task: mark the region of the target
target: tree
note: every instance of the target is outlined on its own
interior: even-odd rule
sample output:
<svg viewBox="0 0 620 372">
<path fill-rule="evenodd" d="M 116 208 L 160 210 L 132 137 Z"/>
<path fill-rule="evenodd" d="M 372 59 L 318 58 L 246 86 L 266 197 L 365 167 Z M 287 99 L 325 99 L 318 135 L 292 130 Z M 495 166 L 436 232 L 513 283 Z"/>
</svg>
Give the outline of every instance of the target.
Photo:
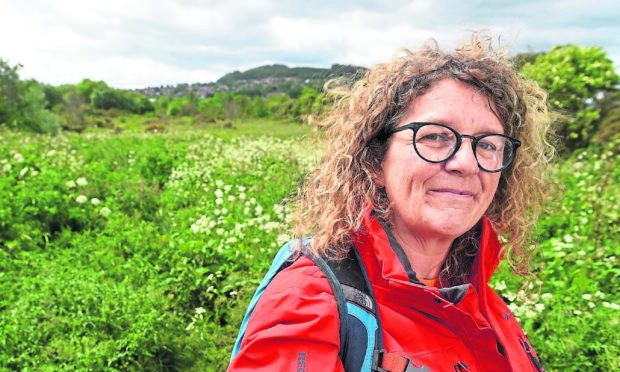
<svg viewBox="0 0 620 372">
<path fill-rule="evenodd" d="M 555 47 L 549 52 L 536 58 L 535 63 L 526 63 L 523 67 L 522 72 L 526 77 L 537 81 L 540 86 L 548 91 L 550 108 L 566 116 L 558 121 L 558 134 L 565 140 L 565 150 L 571 151 L 578 148 L 587 146 L 592 136 L 596 132 L 599 114 L 596 104 L 598 93 L 606 91 L 610 91 L 620 80 L 614 69 L 612 60 L 607 57 L 605 51 L 599 47 L 585 47 L 573 45 L 562 45 Z"/>
<path fill-rule="evenodd" d="M 250 109 L 250 115 L 257 118 L 264 118 L 268 117 L 269 113 L 265 102 L 260 96 L 256 96 L 253 100 Z"/>
<path fill-rule="evenodd" d="M 103 88 L 99 88 L 94 91 L 89 95 L 91 103 L 93 107 L 99 109 L 108 110 L 113 108 L 117 108 L 122 109 L 124 106 L 124 98 L 121 92 L 109 87 L 105 87 Z M 84 94 L 79 93 L 79 89 L 75 88 L 82 97 Z"/>
<path fill-rule="evenodd" d="M 592 138 L 593 142 L 610 148 L 616 155 L 620 154 L 620 90 L 607 94 L 599 101 L 600 113 L 600 119 L 598 123 L 598 129 L 596 133 Z"/>
<path fill-rule="evenodd" d="M 242 116 L 248 113 L 249 113 L 252 102 L 249 96 L 245 95 L 235 95 L 232 100 L 235 106 L 238 111 L 237 115 Z"/>
<path fill-rule="evenodd" d="M 87 126 L 87 117 L 89 112 L 88 103 L 81 94 L 80 94 L 75 86 L 68 86 L 63 96 L 63 103 L 60 111 L 60 115 L 63 127 L 66 129 L 73 130 L 80 132 Z"/>
<path fill-rule="evenodd" d="M 22 82 L 24 91 L 23 98 L 20 103 L 20 108 L 21 126 L 35 132 L 55 134 L 61 130 L 59 119 L 47 109 L 48 103 L 45 92 L 44 86 L 33 80 L 26 82 Z"/>
<path fill-rule="evenodd" d="M 307 116 L 312 114 L 312 107 L 318 95 L 318 93 L 315 89 L 311 88 L 304 88 L 301 94 L 297 99 L 293 108 L 293 115 L 297 120 L 304 121 L 307 117 Z"/>
<path fill-rule="evenodd" d="M 180 97 L 176 97 L 178 98 L 173 99 L 167 106 L 166 112 L 168 116 L 177 116 L 181 114 L 182 110 L 183 103 L 184 99 Z"/>
<path fill-rule="evenodd" d="M 82 96 L 85 101 L 90 102 L 91 100 L 91 95 L 97 90 L 102 90 L 107 88 L 111 89 L 105 82 L 101 81 L 95 81 L 88 79 L 83 79 L 80 83 L 76 84 L 76 88 L 78 93 Z"/>
<path fill-rule="evenodd" d="M 19 128 L 41 133 L 57 133 L 60 129 L 59 121 L 48 109 L 48 103 L 43 85 L 34 80 L 24 81 L 20 81 L 18 71 L 22 66 L 20 65 L 11 66 L 0 58 L 0 124 L 5 123 L 12 128 Z"/>
<path fill-rule="evenodd" d="M 6 61 L 0 59 L 0 124 L 6 123 L 10 127 L 14 126 L 14 123 L 18 115 L 18 104 L 20 100 L 19 93 L 19 78 L 18 71 L 22 66 L 19 64 L 11 67 Z"/>
<path fill-rule="evenodd" d="M 192 116 L 197 114 L 198 112 L 199 100 L 197 96 L 190 90 L 186 95 L 186 99 L 184 103 L 182 104 L 181 111 L 182 116 Z"/>
</svg>

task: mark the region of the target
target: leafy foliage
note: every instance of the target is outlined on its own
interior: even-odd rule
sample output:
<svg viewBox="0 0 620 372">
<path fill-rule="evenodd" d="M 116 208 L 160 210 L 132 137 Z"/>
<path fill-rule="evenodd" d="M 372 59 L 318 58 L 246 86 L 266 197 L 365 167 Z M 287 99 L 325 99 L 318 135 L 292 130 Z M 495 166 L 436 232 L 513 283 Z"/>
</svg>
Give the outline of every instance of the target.
<svg viewBox="0 0 620 372">
<path fill-rule="evenodd" d="M 604 98 L 600 100 L 599 104 L 600 110 L 600 115 L 599 122 L 597 125 L 598 129 L 592 140 L 601 146 L 608 146 L 613 152 L 616 155 L 620 154 L 620 91 L 614 91 L 606 94 Z"/>
<path fill-rule="evenodd" d="M 534 63 L 528 63 L 523 66 L 522 72 L 525 76 L 538 82 L 541 87 L 548 91 L 551 108 L 566 116 L 558 118 L 558 131 L 561 138 L 565 140 L 565 150 L 569 153 L 578 148 L 583 148 L 587 146 L 597 129 L 595 125 L 599 116 L 598 109 L 592 106 L 586 107 L 587 100 L 595 100 L 598 92 L 612 89 L 620 80 L 614 69 L 613 62 L 600 47 L 585 47 L 573 45 L 555 46 L 550 52 L 538 56 Z"/>
<path fill-rule="evenodd" d="M 57 133 L 60 129 L 59 120 L 48 109 L 48 102 L 44 87 L 39 83 L 33 80 L 20 82 L 18 72 L 22 65 L 11 66 L 0 58 L 0 124 L 5 124 L 12 128 L 25 129 L 41 133 Z"/>
<path fill-rule="evenodd" d="M 616 284 L 620 278 L 620 267 L 618 263 L 620 252 L 617 242 L 620 238 L 620 215 L 617 208 L 620 191 L 620 159 L 609 151 L 597 146 L 578 152 L 557 166 L 552 177 L 556 187 L 548 206 L 549 212 L 542 217 L 538 226 L 539 239 L 538 262 L 539 271 L 535 280 L 523 288 L 523 280 L 508 273 L 506 262 L 494 279 L 494 286 L 505 300 L 526 331 L 531 342 L 549 371 L 616 370 L 620 368 L 620 322 L 617 316 L 620 300 Z"/>
<path fill-rule="evenodd" d="M 145 133 L 116 135 L 111 132 L 36 136 L 0 130 L 0 192 L 7 197 L 0 198 L 0 340 L 0 370 L 52 370 L 65 369 L 109 371 L 140 370 L 221 370 L 229 355 L 243 308 L 238 304 L 247 300 L 278 244 L 288 237 L 279 235 L 286 227 L 285 212 L 278 202 L 287 195 L 312 157 L 304 141 L 250 136 L 221 139 L 199 132 L 174 132 L 165 136 Z"/>
</svg>

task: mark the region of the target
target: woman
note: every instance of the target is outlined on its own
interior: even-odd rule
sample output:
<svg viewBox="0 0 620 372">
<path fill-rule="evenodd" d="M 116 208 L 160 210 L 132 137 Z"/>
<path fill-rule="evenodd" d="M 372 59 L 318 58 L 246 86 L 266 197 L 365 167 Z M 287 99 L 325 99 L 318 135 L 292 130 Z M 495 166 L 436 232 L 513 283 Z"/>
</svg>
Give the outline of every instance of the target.
<svg viewBox="0 0 620 372">
<path fill-rule="evenodd" d="M 543 371 L 524 333 L 502 300 L 487 284 L 505 251 L 497 234 L 508 244 L 512 267 L 523 274 L 529 266 L 529 233 L 543 203 L 545 169 L 548 163 L 546 95 L 535 84 L 521 80 L 502 53 L 493 49 L 491 38 L 476 32 L 471 41 L 448 55 L 429 44 L 416 51 L 401 50 L 390 63 L 373 66 L 352 88 L 337 88 L 334 94 L 339 100 L 328 119 L 328 151 L 319 168 L 309 175 L 297 199 L 299 235 L 313 235 L 310 251 L 329 260 L 343 259 L 353 250 L 357 250 L 372 286 L 382 326 L 383 346 L 387 354 L 403 357 L 413 370 L 448 371 Z M 339 353 L 339 318 L 334 294 L 322 271 L 304 255 L 275 277 L 266 289 L 250 319 L 239 351 L 228 370 L 298 370 L 299 362 L 306 371 L 343 371 Z"/>
</svg>

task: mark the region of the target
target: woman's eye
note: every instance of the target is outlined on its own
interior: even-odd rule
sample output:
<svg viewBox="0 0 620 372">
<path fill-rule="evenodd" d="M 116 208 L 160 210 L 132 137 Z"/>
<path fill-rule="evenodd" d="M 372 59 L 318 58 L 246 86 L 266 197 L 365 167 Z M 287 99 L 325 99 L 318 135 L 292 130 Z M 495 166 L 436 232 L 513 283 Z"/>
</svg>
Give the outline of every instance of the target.
<svg viewBox="0 0 620 372">
<path fill-rule="evenodd" d="M 428 134 L 420 138 L 420 140 L 425 141 L 423 140 L 432 141 L 447 141 L 447 136 L 442 134 L 436 133 L 432 133 L 434 134 Z"/>
<path fill-rule="evenodd" d="M 477 146 L 482 150 L 489 151 L 496 151 L 497 147 L 493 144 L 488 142 L 479 142 Z"/>
</svg>

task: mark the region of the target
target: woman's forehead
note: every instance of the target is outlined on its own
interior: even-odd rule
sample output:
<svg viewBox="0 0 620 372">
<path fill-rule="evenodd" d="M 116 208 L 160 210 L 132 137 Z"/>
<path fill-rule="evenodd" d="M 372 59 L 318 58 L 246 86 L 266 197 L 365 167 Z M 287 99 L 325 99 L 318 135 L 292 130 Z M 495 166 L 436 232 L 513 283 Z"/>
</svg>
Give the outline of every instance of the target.
<svg viewBox="0 0 620 372">
<path fill-rule="evenodd" d="M 483 132 L 492 132 L 499 133 L 504 132 L 504 125 L 497 116 L 492 101 L 475 87 L 463 82 L 452 79 L 442 79 L 430 87 L 425 93 L 418 96 L 408 103 L 398 126 L 404 125 L 410 122 L 436 122 L 454 127 L 457 129 L 462 128 L 475 127 Z"/>
</svg>

